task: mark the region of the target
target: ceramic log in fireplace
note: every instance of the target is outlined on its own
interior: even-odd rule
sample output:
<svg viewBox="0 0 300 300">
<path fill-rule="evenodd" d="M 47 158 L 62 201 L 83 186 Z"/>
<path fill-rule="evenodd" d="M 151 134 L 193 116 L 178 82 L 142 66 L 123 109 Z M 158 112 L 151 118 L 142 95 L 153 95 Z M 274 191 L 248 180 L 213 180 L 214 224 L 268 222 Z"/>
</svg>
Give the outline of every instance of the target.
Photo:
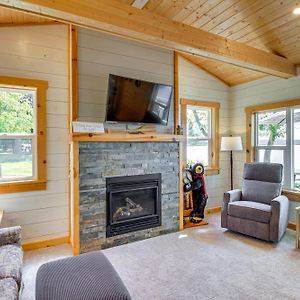
<svg viewBox="0 0 300 300">
<path fill-rule="evenodd" d="M 106 236 L 110 237 L 126 233 L 149 228 L 156 227 L 161 225 L 161 174 L 150 174 L 144 175 L 106 178 L 107 204 L 107 227 Z"/>
</svg>

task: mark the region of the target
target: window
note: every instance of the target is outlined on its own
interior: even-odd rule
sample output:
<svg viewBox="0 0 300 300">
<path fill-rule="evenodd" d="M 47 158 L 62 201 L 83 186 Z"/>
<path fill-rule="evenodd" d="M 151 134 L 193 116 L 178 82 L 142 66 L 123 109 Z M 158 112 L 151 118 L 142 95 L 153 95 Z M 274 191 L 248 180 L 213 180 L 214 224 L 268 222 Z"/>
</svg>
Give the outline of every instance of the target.
<svg viewBox="0 0 300 300">
<path fill-rule="evenodd" d="M 247 138 L 247 161 L 255 160 L 261 162 L 275 162 L 283 164 L 284 168 L 284 187 L 289 189 L 300 190 L 300 100 L 294 100 L 283 102 L 260 106 L 246 108 L 248 122 L 249 122 Z M 254 124 L 252 132 L 252 139 L 250 132 L 251 124 Z M 250 142 L 253 149 L 250 151 Z"/>
<path fill-rule="evenodd" d="M 20 78 L 0 77 L 0 193 L 17 192 L 44 189 L 46 188 L 46 127 L 45 122 L 47 82 L 43 81 L 24 79 Z"/>
<path fill-rule="evenodd" d="M 181 112 L 182 126 L 186 137 L 185 154 L 185 160 L 188 165 L 198 162 L 203 163 L 206 168 L 208 174 L 218 174 L 219 164 L 219 139 L 218 132 L 219 104 L 214 102 L 205 102 L 193 100 L 183 99 L 181 101 Z"/>
</svg>

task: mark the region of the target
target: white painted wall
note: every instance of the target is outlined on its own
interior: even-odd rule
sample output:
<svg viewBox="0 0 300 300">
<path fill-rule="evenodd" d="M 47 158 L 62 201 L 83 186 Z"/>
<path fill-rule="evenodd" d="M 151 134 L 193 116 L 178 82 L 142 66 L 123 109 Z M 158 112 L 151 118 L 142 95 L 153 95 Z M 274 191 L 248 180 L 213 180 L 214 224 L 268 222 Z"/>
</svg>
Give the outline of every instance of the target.
<svg viewBox="0 0 300 300">
<path fill-rule="evenodd" d="M 31 242 L 69 235 L 68 214 L 68 90 L 68 30 L 66 25 L 51 25 L 44 26 L 5 27 L 0 29 L 0 65 L 1 75 L 34 79 L 47 80 L 49 85 L 47 93 L 47 160 L 48 186 L 46 191 L 9 194 L 0 195 L 0 208 L 6 210 L 2 226 L 11 225 L 21 225 L 23 242 Z"/>
<path fill-rule="evenodd" d="M 229 106 L 229 87 L 219 80 L 194 65 L 183 58 L 179 58 L 179 97 L 182 98 L 203 101 L 220 102 L 220 136 L 229 134 L 230 129 Z M 229 156 L 227 152 L 220 152 L 220 175 L 206 176 L 206 180 L 209 197 L 207 207 L 215 207 L 220 206 L 223 197 L 223 193 L 230 188 L 230 178 L 229 173 L 230 171 Z"/>
<path fill-rule="evenodd" d="M 173 52 L 169 50 L 164 49 L 147 45 L 98 32 L 85 29 L 78 29 L 78 84 L 79 120 L 84 121 L 94 121 L 103 122 L 105 119 L 107 95 L 108 77 L 110 73 L 121 76 L 128 77 L 165 84 L 173 85 Z M 168 127 L 162 126 L 158 126 L 158 131 L 172 132 L 174 121 L 173 103 L 170 113 Z"/>
<path fill-rule="evenodd" d="M 250 106 L 297 98 L 300 99 L 300 68 L 298 68 L 298 76 L 288 79 L 283 79 L 272 77 L 268 77 L 233 87 L 230 90 L 230 103 L 231 131 L 233 135 L 241 135 L 243 139 L 243 145 L 245 149 L 245 135 L 246 131 L 245 118 L 245 107 Z M 241 181 L 243 168 L 246 158 L 246 154 L 244 150 L 243 152 L 234 152 L 234 178 L 235 186 L 239 188 Z M 290 221 L 295 222 L 294 207 L 300 204 L 296 202 L 291 202 L 290 209 Z"/>
</svg>

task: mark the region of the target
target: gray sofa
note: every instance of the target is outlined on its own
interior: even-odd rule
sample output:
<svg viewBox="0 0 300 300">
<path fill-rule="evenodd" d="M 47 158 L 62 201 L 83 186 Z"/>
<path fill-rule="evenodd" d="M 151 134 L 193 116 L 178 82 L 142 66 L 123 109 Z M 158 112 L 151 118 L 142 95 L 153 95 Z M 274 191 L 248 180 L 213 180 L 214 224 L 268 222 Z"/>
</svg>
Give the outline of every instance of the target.
<svg viewBox="0 0 300 300">
<path fill-rule="evenodd" d="M 21 271 L 23 259 L 23 253 L 21 245 L 21 227 L 17 226 L 16 227 L 0 228 L 0 299 L 7 300 L 13 300 L 18 299 L 21 285 L 22 272 Z"/>
<path fill-rule="evenodd" d="M 286 196 L 281 195 L 282 187 L 282 179 L 283 167 L 281 164 L 269 163 L 246 163 L 244 167 L 242 189 L 237 189 L 224 193 L 221 216 L 221 227 L 267 241 L 276 242 L 280 241 L 285 232 L 288 221 L 289 202 Z"/>
</svg>

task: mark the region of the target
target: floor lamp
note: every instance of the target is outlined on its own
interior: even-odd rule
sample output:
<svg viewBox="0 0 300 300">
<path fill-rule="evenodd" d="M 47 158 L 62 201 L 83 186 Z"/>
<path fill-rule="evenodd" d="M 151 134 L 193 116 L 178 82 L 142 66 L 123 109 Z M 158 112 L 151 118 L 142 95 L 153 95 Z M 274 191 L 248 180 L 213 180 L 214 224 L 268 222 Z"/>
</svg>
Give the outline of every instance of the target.
<svg viewBox="0 0 300 300">
<path fill-rule="evenodd" d="M 231 175 L 231 191 L 233 188 L 233 151 L 239 151 L 243 150 L 241 137 L 240 136 L 234 137 L 230 136 L 228 137 L 222 137 L 221 140 L 221 151 L 230 151 L 230 157 Z"/>
</svg>

